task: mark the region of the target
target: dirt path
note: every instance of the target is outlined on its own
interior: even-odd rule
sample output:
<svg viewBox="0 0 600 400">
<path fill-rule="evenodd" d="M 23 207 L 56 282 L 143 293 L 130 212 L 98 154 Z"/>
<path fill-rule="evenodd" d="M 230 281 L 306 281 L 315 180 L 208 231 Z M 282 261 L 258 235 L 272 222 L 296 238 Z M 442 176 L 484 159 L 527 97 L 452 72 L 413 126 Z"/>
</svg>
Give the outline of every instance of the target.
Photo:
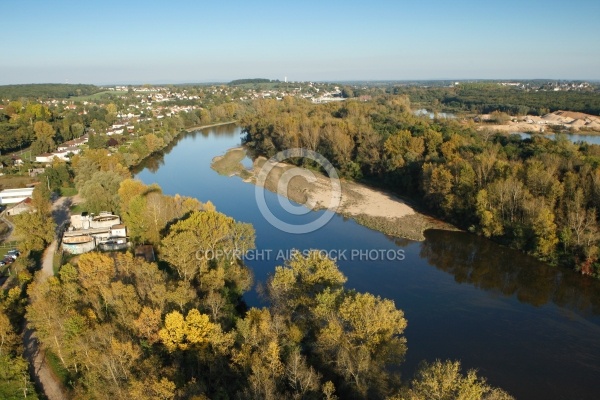
<svg viewBox="0 0 600 400">
<path fill-rule="evenodd" d="M 0 220 L 7 226 L 8 230 L 1 238 L 0 236 L 0 242 L 6 242 L 12 240 L 12 236 L 14 231 L 14 226 L 5 216 L 4 212 L 3 211 L 0 215 Z"/>
<path fill-rule="evenodd" d="M 61 384 L 46 361 L 45 349 L 41 346 L 36 337 L 36 333 L 26 321 L 23 338 L 25 350 L 24 355 L 29 362 L 31 374 L 36 384 L 43 392 L 49 400 L 60 400 L 67 399 Z M 53 203 L 52 210 L 52 214 L 57 225 L 57 236 L 61 233 L 61 225 L 70 218 L 69 208 L 72 203 L 72 199 L 68 197 L 61 197 Z M 48 247 L 43 254 L 41 272 L 37 273 L 35 278 L 43 281 L 54 275 L 53 264 L 54 255 L 57 249 L 58 242 L 56 238 Z"/>
<path fill-rule="evenodd" d="M 56 251 L 57 247 L 57 241 L 55 238 L 45 251 L 42 258 L 42 266 L 41 271 L 44 276 L 44 280 L 54 275 L 53 265 L 54 255 Z"/>
<path fill-rule="evenodd" d="M 46 362 L 45 352 L 41 347 L 35 335 L 35 331 L 27 325 L 23 337 L 25 349 L 24 356 L 29 362 L 30 371 L 35 383 L 43 392 L 49 400 L 65 400 L 67 399 L 58 380 Z"/>
</svg>

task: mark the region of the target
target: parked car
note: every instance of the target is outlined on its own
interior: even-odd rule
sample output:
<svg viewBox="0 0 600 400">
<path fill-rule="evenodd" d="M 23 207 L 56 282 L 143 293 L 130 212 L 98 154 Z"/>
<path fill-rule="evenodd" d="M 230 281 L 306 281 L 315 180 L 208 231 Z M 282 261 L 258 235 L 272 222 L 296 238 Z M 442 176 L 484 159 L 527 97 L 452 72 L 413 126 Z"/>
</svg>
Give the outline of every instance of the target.
<svg viewBox="0 0 600 400">
<path fill-rule="evenodd" d="M 6 264 L 4 265 L 9 264 L 10 264 L 14 262 L 16 260 L 9 256 L 6 256 L 3 260 L 3 262 Z"/>
<path fill-rule="evenodd" d="M 19 256 L 20 256 L 20 252 L 18 250 L 14 249 L 13 250 L 9 250 L 6 255 L 12 258 L 15 259 Z"/>
<path fill-rule="evenodd" d="M 0 261 L 0 267 L 4 266 L 7 264 L 3 261 Z"/>
</svg>

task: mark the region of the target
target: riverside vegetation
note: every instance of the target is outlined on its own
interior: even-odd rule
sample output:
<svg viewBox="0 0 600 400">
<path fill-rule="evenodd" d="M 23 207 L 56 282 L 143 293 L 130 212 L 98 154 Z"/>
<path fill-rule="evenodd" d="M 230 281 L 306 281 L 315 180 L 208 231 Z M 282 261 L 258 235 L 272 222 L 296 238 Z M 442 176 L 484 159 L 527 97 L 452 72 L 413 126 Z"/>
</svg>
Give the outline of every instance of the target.
<svg viewBox="0 0 600 400">
<path fill-rule="evenodd" d="M 39 184 L 34 196 L 40 203 L 36 212 L 24 218 L 35 218 L 36 223 L 17 221 L 17 230 L 30 229 L 17 275 L 3 301 L 3 312 L 16 319 L 28 318 L 71 399 L 108 399 L 299 398 L 352 398 L 427 399 L 433 396 L 467 397 L 486 399 L 511 399 L 508 394 L 487 384 L 475 371 L 462 372 L 458 361 L 424 363 L 412 380 L 401 381 L 396 368 L 402 360 L 408 346 L 402 335 L 408 321 L 392 301 L 343 288 L 346 279 L 334 262 L 315 253 L 295 256 L 277 269 L 264 290 L 270 307 L 247 309 L 241 295 L 251 287 L 252 273 L 238 258 L 203 258 L 201 250 L 221 251 L 226 254 L 239 254 L 254 247 L 254 228 L 217 212 L 210 203 L 203 204 L 192 198 L 164 195 L 156 185 L 147 186 L 131 178 L 122 157 L 108 157 L 104 151 L 90 149 L 74 159 L 72 174 L 55 174 L 72 180 L 85 200 L 83 207 L 89 210 L 111 209 L 121 214 L 134 242 L 153 244 L 158 251 L 158 264 L 124 254 L 90 253 L 78 256 L 61 267 L 58 274 L 45 280 L 33 278 L 30 272 L 36 256 L 53 237 L 48 189 Z M 35 399 L 18 344 L 14 344 L 16 322 L 3 324 L 11 368 L 6 370 L 6 398 L 15 398 L 27 388 Z"/>
<path fill-rule="evenodd" d="M 296 99 L 218 104 L 213 109 L 186 114 L 159 123 L 155 120 L 140 125 L 141 135 L 109 156 L 106 136 L 91 137 L 90 149 L 73 158 L 71 165 L 55 162 L 43 175 L 52 190 L 75 185 L 85 200 L 84 209 L 91 211 L 111 210 L 121 213 L 135 243 L 153 243 L 158 249 L 160 263 L 149 263 L 124 255 L 87 254 L 62 267 L 59 275 L 44 282 L 33 282 L 31 271 L 54 233 L 48 192 L 42 184 L 34 191 L 35 213 L 16 219 L 16 230 L 26 234 L 12 277 L 0 300 L 0 355 L 3 366 L 2 398 L 35 397 L 16 336 L 25 313 L 61 369 L 61 375 L 73 398 L 336 398 L 511 398 L 507 394 L 486 384 L 473 370 L 463 374 L 457 361 L 425 363 L 412 380 L 401 381 L 394 371 L 407 348 L 401 336 L 407 321 L 391 301 L 343 289 L 344 278 L 333 262 L 316 256 L 296 257 L 277 269 L 265 292 L 270 308 L 247 310 L 241 297 L 251 284 L 251 273 L 238 259 L 197 260 L 198 246 L 222 246 L 222 250 L 250 249 L 253 245 L 253 227 L 232 220 L 194 199 L 164 196 L 158 188 L 130 180 L 130 168 L 170 143 L 184 127 L 240 118 L 248 134 L 248 146 L 264 156 L 299 144 L 325 154 L 346 177 L 386 187 L 420 202 L 430 211 L 458 225 L 556 263 L 569 265 L 588 275 L 598 276 L 598 233 L 596 209 L 600 199 L 598 146 L 542 139 L 525 140 L 481 132 L 457 121 L 432 121 L 412 115 L 407 97 L 382 95 L 366 102 L 315 105 Z M 0 114 L 9 141 L 1 147 L 11 149 L 33 142 L 36 149 L 51 148 L 59 136 L 78 137 L 88 125 L 104 126 L 112 117 L 116 106 L 98 106 L 93 111 L 103 120 L 75 113 L 58 114 L 30 101 L 19 101 Z"/>
<path fill-rule="evenodd" d="M 255 104 L 255 113 L 249 113 L 242 123 L 247 134 L 246 143 L 255 152 L 269 157 L 282 150 L 301 146 L 321 153 L 347 178 L 366 181 L 374 185 L 385 187 L 410 198 L 434 214 L 451 223 L 528 253 L 553 264 L 567 265 L 586 275 L 600 277 L 598 246 L 600 238 L 597 210 L 600 205 L 600 146 L 586 144 L 574 144 L 559 135 L 556 141 L 538 137 L 526 140 L 501 134 L 477 131 L 472 124 L 451 120 L 432 120 L 412 115 L 408 97 L 384 95 L 367 102 L 349 100 L 341 104 L 316 105 L 302 100 L 287 98 L 281 102 L 263 100 Z"/>
<path fill-rule="evenodd" d="M 229 254 L 240 254 L 254 247 L 253 227 L 216 212 L 210 203 L 202 204 L 195 199 L 163 196 L 157 186 L 144 186 L 140 181 L 124 179 L 118 190 L 119 208 L 126 224 L 140 228 L 131 234 L 136 240 L 154 244 L 158 250 L 159 263 L 151 263 L 127 254 L 87 253 L 62 266 L 57 276 L 30 284 L 28 292 L 31 302 L 27 309 L 27 317 L 43 345 L 58 359 L 72 398 L 126 399 L 283 398 L 311 399 L 358 398 L 421 399 L 438 398 L 511 399 L 505 392 L 491 387 L 472 370 L 462 374 L 459 362 L 439 361 L 423 365 L 412 380 L 401 382 L 395 368 L 402 360 L 407 344 L 402 335 L 407 323 L 402 313 L 393 302 L 367 293 L 360 293 L 344 288 L 345 278 L 334 262 L 315 253 L 295 255 L 276 270 L 266 285 L 265 294 L 270 307 L 247 309 L 241 296 L 252 285 L 251 271 L 236 257 L 201 257 L 202 249 Z"/>
</svg>

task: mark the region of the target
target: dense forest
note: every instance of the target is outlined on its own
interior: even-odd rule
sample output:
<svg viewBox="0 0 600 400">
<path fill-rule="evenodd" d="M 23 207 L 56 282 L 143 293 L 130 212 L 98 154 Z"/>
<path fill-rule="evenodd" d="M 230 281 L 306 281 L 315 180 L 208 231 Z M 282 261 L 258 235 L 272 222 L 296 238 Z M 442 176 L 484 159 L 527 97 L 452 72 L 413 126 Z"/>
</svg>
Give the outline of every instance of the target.
<svg viewBox="0 0 600 400">
<path fill-rule="evenodd" d="M 268 83 L 273 82 L 269 79 L 263 78 L 253 78 L 249 79 L 240 79 L 229 82 L 229 85 L 233 86 L 236 85 L 251 84 L 264 83 Z"/>
<path fill-rule="evenodd" d="M 368 102 L 348 101 L 342 104 L 317 105 L 288 97 L 281 102 L 262 100 L 255 104 L 255 111 L 243 120 L 247 144 L 258 153 L 270 156 L 283 149 L 301 147 L 320 152 L 347 178 L 366 180 L 372 184 L 389 188 L 399 194 L 412 198 L 417 204 L 438 216 L 463 228 L 524 251 L 550 263 L 568 265 L 584 274 L 600 277 L 598 246 L 600 238 L 597 210 L 600 205 L 600 146 L 574 143 L 559 135 L 556 141 L 538 137 L 532 140 L 476 130 L 471 124 L 454 121 L 431 120 L 413 115 L 407 96 L 382 96 Z"/>
<path fill-rule="evenodd" d="M 20 98 L 41 99 L 68 99 L 69 97 L 90 95 L 104 90 L 94 85 L 82 84 L 26 84 L 4 85 L 0 86 L 0 99 L 16 99 Z"/>
<path fill-rule="evenodd" d="M 413 103 L 446 111 L 486 114 L 495 111 L 505 112 L 512 115 L 541 115 L 560 110 L 582 112 L 600 116 L 600 97 L 597 92 L 592 89 L 585 91 L 526 90 L 518 88 L 501 86 L 496 83 L 468 83 L 450 87 L 439 87 L 427 88 L 411 86 L 396 86 L 389 90 L 392 94 L 406 94 Z"/>
</svg>

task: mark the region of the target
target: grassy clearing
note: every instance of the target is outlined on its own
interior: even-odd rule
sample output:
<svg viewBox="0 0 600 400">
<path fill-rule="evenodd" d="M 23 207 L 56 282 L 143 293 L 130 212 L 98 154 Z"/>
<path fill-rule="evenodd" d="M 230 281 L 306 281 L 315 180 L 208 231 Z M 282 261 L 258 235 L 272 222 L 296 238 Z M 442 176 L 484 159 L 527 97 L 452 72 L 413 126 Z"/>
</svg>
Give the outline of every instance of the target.
<svg viewBox="0 0 600 400">
<path fill-rule="evenodd" d="M 0 177 L 0 189 L 18 188 L 22 188 L 29 184 L 36 182 L 36 179 L 28 176 L 10 175 L 4 175 Z"/>
<path fill-rule="evenodd" d="M 61 268 L 63 259 L 61 250 L 54 253 L 53 258 L 53 271 L 55 276 L 58 275 L 60 268 Z"/>
<path fill-rule="evenodd" d="M 107 90 L 90 95 L 78 96 L 70 97 L 69 100 L 72 101 L 89 101 L 100 100 L 104 98 L 116 97 L 128 93 L 127 91 L 111 91 Z"/>
<path fill-rule="evenodd" d="M 67 187 L 65 188 L 60 188 L 59 191 L 61 196 L 66 197 L 74 196 L 78 193 L 76 188 L 72 187 Z"/>
<path fill-rule="evenodd" d="M 56 376 L 63 387 L 71 387 L 74 378 L 70 372 L 64 367 L 58 356 L 46 349 L 46 360 L 52 372 Z"/>
<path fill-rule="evenodd" d="M 72 215 L 77 214 L 81 214 L 81 213 L 86 211 L 86 209 L 84 206 L 84 204 L 76 204 L 70 207 L 70 211 Z"/>
<path fill-rule="evenodd" d="M 28 149 L 28 150 L 22 152 L 18 151 L 7 155 L 11 156 L 14 155 L 20 157 L 23 161 L 35 159 L 34 158 L 31 150 Z"/>
</svg>

